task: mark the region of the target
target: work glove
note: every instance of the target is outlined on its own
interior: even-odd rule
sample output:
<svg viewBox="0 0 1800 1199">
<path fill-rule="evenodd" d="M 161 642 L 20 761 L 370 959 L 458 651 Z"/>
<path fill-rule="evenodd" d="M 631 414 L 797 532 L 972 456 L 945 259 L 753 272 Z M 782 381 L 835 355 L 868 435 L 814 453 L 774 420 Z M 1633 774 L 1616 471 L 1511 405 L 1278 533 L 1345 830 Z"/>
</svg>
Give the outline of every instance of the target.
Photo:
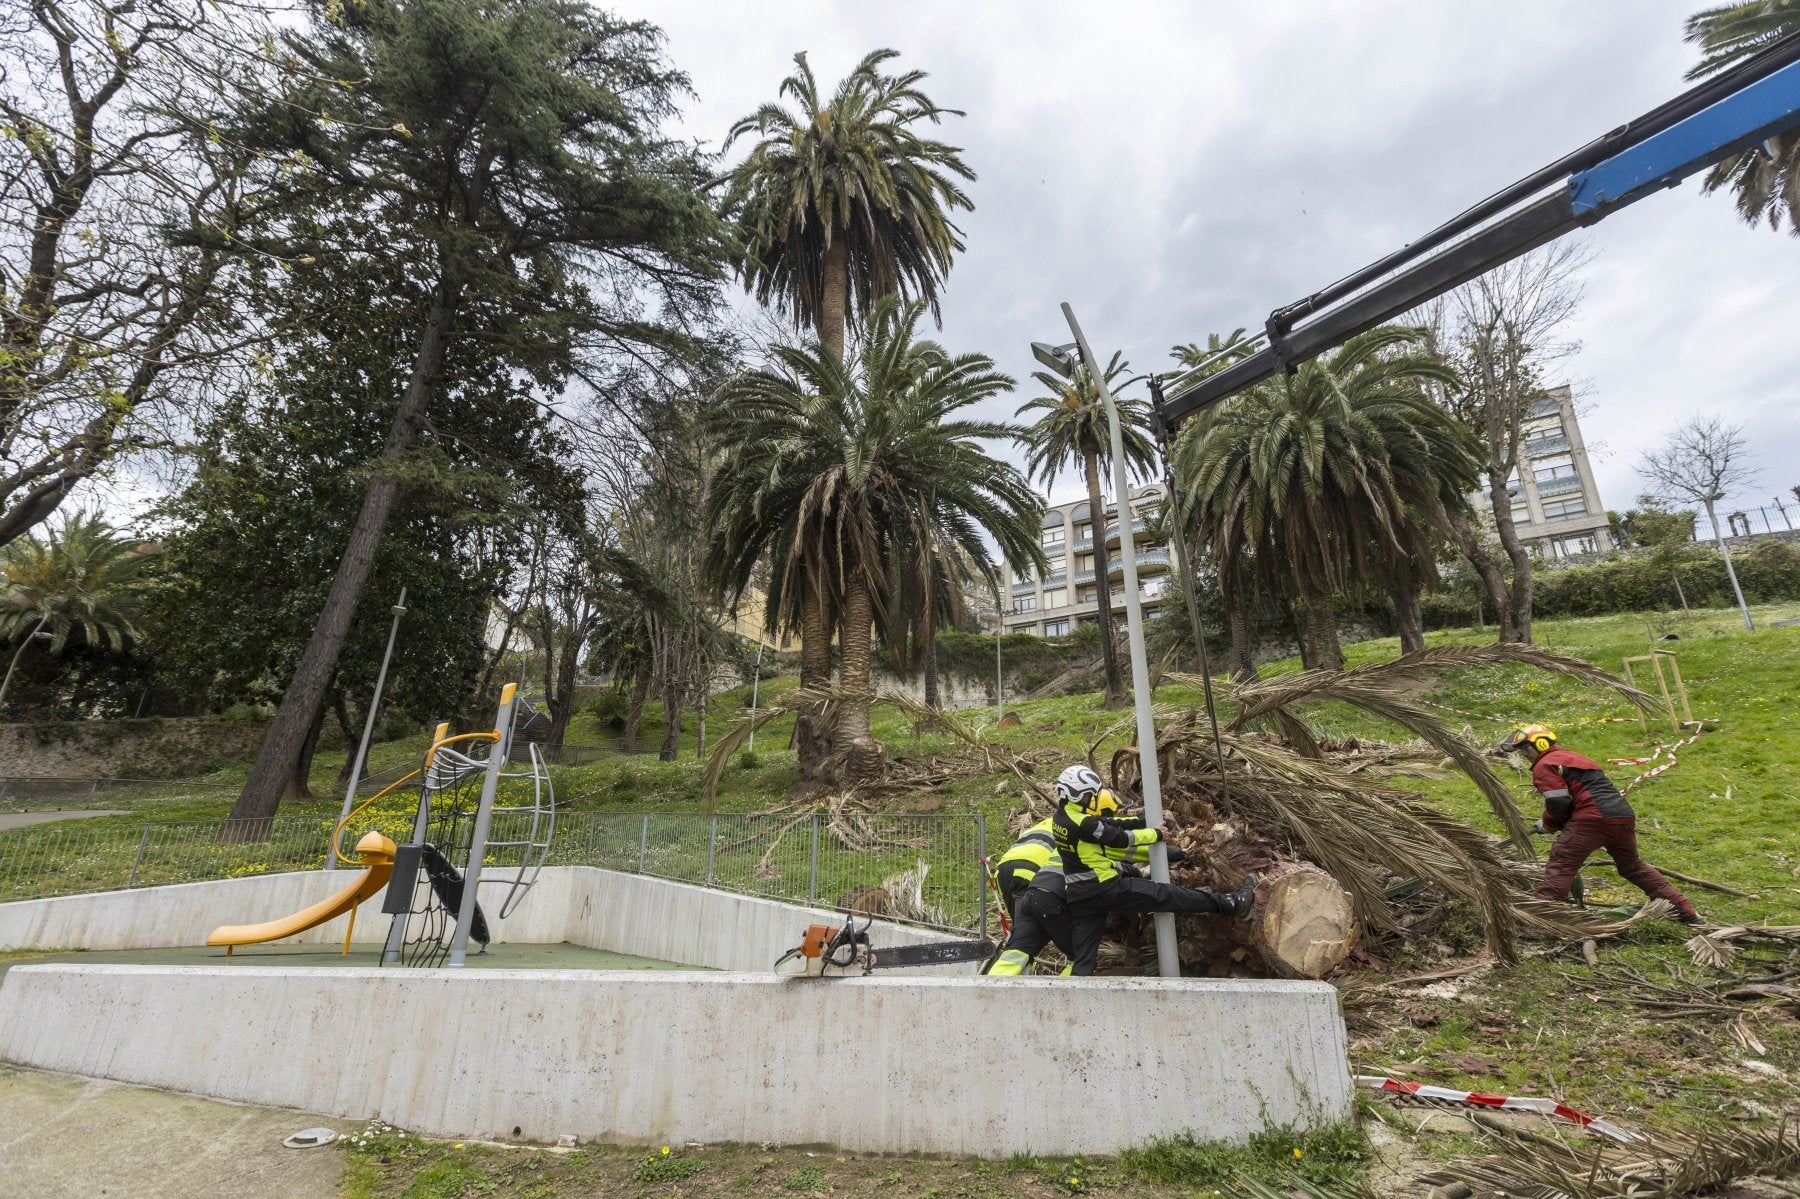
<svg viewBox="0 0 1800 1199">
<path fill-rule="evenodd" d="M 1534 835 L 1548 835 L 1554 831 L 1546 827 L 1541 817 L 1531 827 L 1530 832 Z"/>
<path fill-rule="evenodd" d="M 1167 861 L 1172 865 L 1182 862 L 1188 856 L 1187 851 L 1177 844 L 1172 842 L 1166 842 Z"/>
</svg>

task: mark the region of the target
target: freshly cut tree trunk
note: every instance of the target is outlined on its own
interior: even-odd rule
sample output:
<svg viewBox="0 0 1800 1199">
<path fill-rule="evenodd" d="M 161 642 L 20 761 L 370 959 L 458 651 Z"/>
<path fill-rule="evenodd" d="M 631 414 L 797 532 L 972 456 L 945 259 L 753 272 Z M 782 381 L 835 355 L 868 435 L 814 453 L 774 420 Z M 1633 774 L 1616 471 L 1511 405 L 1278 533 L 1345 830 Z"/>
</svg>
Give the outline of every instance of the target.
<svg viewBox="0 0 1800 1199">
<path fill-rule="evenodd" d="M 1253 913 L 1247 924 L 1249 940 L 1271 971 L 1279 977 L 1320 979 L 1347 958 L 1360 932 L 1353 913 L 1351 896 L 1329 873 L 1309 863 L 1285 860 L 1267 869 L 1258 885 Z"/>
</svg>

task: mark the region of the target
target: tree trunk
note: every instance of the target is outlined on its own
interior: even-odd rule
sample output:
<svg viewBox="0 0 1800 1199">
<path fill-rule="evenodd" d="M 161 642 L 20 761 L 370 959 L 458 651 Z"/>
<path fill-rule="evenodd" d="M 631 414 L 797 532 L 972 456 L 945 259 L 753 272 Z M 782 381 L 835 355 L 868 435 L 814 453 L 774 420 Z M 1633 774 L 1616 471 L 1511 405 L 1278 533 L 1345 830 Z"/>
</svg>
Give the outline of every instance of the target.
<svg viewBox="0 0 1800 1199">
<path fill-rule="evenodd" d="M 1424 637 L 1420 599 L 1420 585 L 1416 577 L 1410 576 L 1393 588 L 1393 600 L 1396 624 L 1403 655 L 1424 649 Z"/>
<path fill-rule="evenodd" d="M 1250 939 L 1274 977 L 1320 979 L 1341 963 L 1354 947 L 1359 933 L 1350 895 L 1329 873 L 1309 863 L 1284 860 L 1265 870 L 1256 890 L 1253 911 L 1247 923 Z"/>
<path fill-rule="evenodd" d="M 651 682 L 652 670 L 649 661 L 640 660 L 635 668 L 627 718 L 623 738 L 625 752 L 636 752 L 638 739 L 640 733 L 643 709 L 647 701 Z"/>
<path fill-rule="evenodd" d="M 844 353 L 848 308 L 848 243 L 841 234 L 834 237 L 826 251 L 823 268 L 824 275 L 818 325 L 819 339 L 823 346 L 841 359 Z"/>
<path fill-rule="evenodd" d="M 1234 665 L 1233 677 L 1240 681 L 1256 680 L 1259 676 L 1255 662 L 1248 615 L 1240 604 L 1234 604 L 1228 610 L 1228 619 L 1231 644 L 1231 652 Z"/>
<path fill-rule="evenodd" d="M 802 614 L 801 685 L 803 689 L 828 689 L 831 684 L 831 640 L 830 615 L 822 589 L 822 580 L 809 579 Z M 810 711 L 797 713 L 793 738 L 797 753 L 800 778 L 803 783 L 815 783 L 823 780 L 826 762 L 832 753 L 832 732 L 830 720 L 821 706 Z"/>
<path fill-rule="evenodd" d="M 663 761 L 675 761 L 678 756 L 678 742 L 682 709 L 679 682 L 673 679 L 664 681 L 663 692 L 663 703 L 665 722 L 665 731 L 658 757 Z"/>
<path fill-rule="evenodd" d="M 308 800 L 317 798 L 310 788 L 310 770 L 322 731 L 325 713 L 322 705 L 303 739 L 288 776 L 285 780 L 281 797 L 282 801 Z"/>
<path fill-rule="evenodd" d="M 554 761 L 560 753 L 568 726 L 574 713 L 575 685 L 582 639 L 574 630 L 565 630 L 564 643 L 557 657 L 555 677 L 556 689 L 545 696 L 550 718 L 549 727 L 542 746 L 546 759 Z"/>
<path fill-rule="evenodd" d="M 1306 596 L 1306 638 L 1312 649 L 1312 667 L 1319 669 L 1341 671 L 1344 667 L 1344 659 L 1337 632 L 1334 599 L 1329 592 Z"/>
<path fill-rule="evenodd" d="M 939 683 L 935 636 L 935 629 L 929 613 L 926 614 L 924 626 L 925 630 L 923 651 L 924 701 L 926 706 L 935 710 L 940 709 Z"/>
<path fill-rule="evenodd" d="M 342 792 L 349 786 L 351 773 L 354 768 L 357 749 L 360 743 L 360 733 L 353 730 L 348 707 L 348 692 L 341 687 L 335 690 L 333 710 L 345 743 L 345 756 L 334 786 L 334 792 Z"/>
<path fill-rule="evenodd" d="M 1108 708 L 1122 708 L 1126 701 L 1120 674 L 1111 608 L 1111 590 L 1108 572 L 1109 560 L 1106 548 L 1106 523 L 1101 495 L 1097 453 L 1090 451 L 1083 454 L 1089 492 L 1090 520 L 1094 558 L 1098 617 L 1105 684 L 1104 706 Z M 1122 548 L 1128 541 L 1128 502 L 1121 496 L 1120 509 Z"/>
<path fill-rule="evenodd" d="M 853 563 L 846 572 L 843 613 L 839 636 L 841 654 L 842 690 L 859 697 L 842 702 L 835 738 L 836 751 L 843 757 L 843 781 L 851 786 L 876 776 L 879 770 L 882 747 L 870 734 L 870 713 L 867 695 L 871 688 L 872 611 L 866 581 Z"/>
<path fill-rule="evenodd" d="M 390 475 L 373 475 L 315 629 L 290 682 L 246 782 L 229 816 L 234 822 L 272 817 L 304 751 L 306 739 L 322 715 L 322 702 L 372 570 L 383 532 L 399 492 L 399 482 Z M 395 459 L 412 448 L 441 371 L 460 295 L 460 284 L 447 277 L 440 281 L 431 305 L 415 363 L 383 447 L 381 460 Z"/>
<path fill-rule="evenodd" d="M 1532 566 L 1528 552 L 1518 536 L 1511 514 L 1511 499 L 1506 486 L 1506 472 L 1489 466 L 1489 493 L 1500 541 L 1513 567 L 1513 575 L 1509 589 L 1503 593 L 1501 641 L 1531 644 L 1532 602 Z"/>
<path fill-rule="evenodd" d="M 1498 563 L 1481 544 L 1469 514 L 1465 512 L 1452 513 L 1450 528 L 1461 553 L 1475 571 L 1493 603 L 1501 629 L 1499 639 L 1502 643 L 1518 641 L 1511 618 L 1509 596 L 1503 571 Z M 1478 621 L 1482 610 L 1482 603 L 1478 594 L 1477 601 Z"/>
</svg>

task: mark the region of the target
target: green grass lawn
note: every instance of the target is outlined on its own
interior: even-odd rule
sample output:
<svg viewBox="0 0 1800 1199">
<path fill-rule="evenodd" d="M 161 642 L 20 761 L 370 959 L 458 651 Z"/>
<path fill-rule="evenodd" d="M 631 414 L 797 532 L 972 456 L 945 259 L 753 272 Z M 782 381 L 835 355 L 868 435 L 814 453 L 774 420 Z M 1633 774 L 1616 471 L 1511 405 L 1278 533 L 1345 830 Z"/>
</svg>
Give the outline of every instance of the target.
<svg viewBox="0 0 1800 1199">
<path fill-rule="evenodd" d="M 1686 1128 L 1800 1115 L 1800 1040 L 1793 1017 L 1767 1007 L 1747 1014 L 1745 1028 L 1779 1078 L 1743 1064 L 1756 1055 L 1720 1020 L 1661 1020 L 1628 1002 L 1635 985 L 1622 970 L 1659 984 L 1714 977 L 1688 962 L 1685 929 L 1658 921 L 1600 946 L 1601 967 L 1591 970 L 1569 946 L 1531 945 L 1524 962 L 1430 985 L 1391 987 L 1381 974 L 1339 980 L 1366 992 L 1348 1007 L 1353 1067 L 1456 1087 L 1555 1096 L 1583 1110 Z M 1800 627 L 1773 627 L 1800 614 L 1792 603 L 1755 609 L 1759 631 L 1747 635 L 1733 610 L 1538 622 L 1539 642 L 1617 673 L 1623 657 L 1662 647 L 1676 651 L 1694 714 L 1708 721 L 1704 737 L 1680 751 L 1677 767 L 1633 789 L 1643 851 L 1651 862 L 1752 893 L 1741 899 L 1682 884 L 1704 913 L 1718 922 L 1800 923 Z M 1509 724 L 1538 720 L 1559 730 L 1564 745 L 1597 759 L 1643 757 L 1678 736 L 1666 726 L 1598 722 L 1630 714 L 1630 707 L 1604 690 L 1523 667 L 1456 670 L 1421 695 L 1482 742 L 1496 741 Z M 534 1174 L 572 1193 L 651 1193 L 654 1180 L 638 1177 L 636 1151 L 599 1150 L 557 1166 L 419 1147 L 419 1156 L 357 1154 L 352 1194 L 453 1194 Z M 704 811 L 691 717 L 676 762 L 625 754 L 554 772 L 562 811 L 574 818 Z M 1106 711 L 1094 693 L 1013 705 L 1022 725 L 996 731 L 992 708 L 957 714 L 996 743 L 1072 761 L 1130 712 Z M 874 1188 L 896 1175 L 893 1193 L 1052 1193 L 1065 1162 L 1010 1177 L 971 1166 L 904 1162 L 876 1168 L 831 1160 L 820 1167 L 827 1182 Z M 797 774 L 784 720 L 758 734 L 753 762 L 734 761 L 723 774 L 719 812 L 757 812 L 788 801 Z M 1022 800 L 1012 777 L 969 770 L 944 785 L 893 797 L 894 811 L 985 814 L 994 850 Z M 733 1151 L 694 1173 L 713 1189 L 781 1191 L 811 1163 Z M 872 724 L 894 758 L 922 761 L 968 756 L 956 737 L 917 728 L 908 713 L 883 707 Z M 86 822 L 84 828 L 135 844 L 147 813 L 214 820 L 229 808 L 230 792 L 145 803 L 131 815 Z M 1451 927 L 1406 946 L 1394 973 L 1429 973 L 1466 965 L 1478 939 Z M 1459 777 L 1406 783 L 1484 829 L 1500 831 L 1474 787 Z M 1348 708 L 1309 709 L 1327 734 L 1398 740 L 1403 734 Z M 1098 1188 L 1149 1194 L 1191 1193 L 1179 1184 L 1153 1186 L 1121 1161 L 1087 1166 Z M 326 822 L 337 810 L 329 789 L 342 755 L 320 754 L 313 781 L 326 798 L 294 809 Z M 1466 1129 L 1450 1136 L 1407 1135 L 1408 1153 L 1439 1158 L 1471 1148 Z M 1592 899 L 1631 903 L 1640 896 L 1601 865 L 1585 870 Z M 415 761 L 425 742 L 416 738 L 375 746 L 373 769 Z M 715 698 L 708 737 L 722 736 L 748 696 L 734 692 Z M 1391 638 L 1346 647 L 1351 666 L 1390 660 L 1399 648 Z M 1471 630 L 1431 633 L 1429 645 L 1480 644 L 1492 639 Z M 1199 701 L 1189 689 L 1165 685 L 1157 704 L 1179 709 Z M 604 733 L 584 715 L 569 732 L 571 743 L 597 742 Z M 764 682 L 764 703 L 778 702 L 796 686 L 791 676 Z M 1516 779 L 1520 805 L 1534 815 L 1535 800 L 1522 773 Z M 48 835 L 40 829 L 0 835 L 0 846 Z M 661 732 L 652 712 L 641 743 L 654 750 Z M 1617 782 L 1628 783 L 1641 768 L 1611 767 Z M 224 783 L 241 779 L 245 766 L 213 776 Z M 1298 670 L 1291 660 L 1267 672 Z"/>
</svg>

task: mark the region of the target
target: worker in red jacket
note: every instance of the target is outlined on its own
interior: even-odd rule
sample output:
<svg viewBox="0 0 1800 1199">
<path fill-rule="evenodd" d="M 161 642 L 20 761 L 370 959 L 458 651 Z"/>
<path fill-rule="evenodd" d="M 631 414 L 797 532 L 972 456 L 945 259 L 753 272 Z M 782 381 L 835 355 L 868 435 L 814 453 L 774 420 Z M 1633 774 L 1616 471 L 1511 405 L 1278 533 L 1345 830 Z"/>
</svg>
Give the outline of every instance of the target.
<svg viewBox="0 0 1800 1199">
<path fill-rule="evenodd" d="M 1544 881 L 1534 894 L 1548 901 L 1566 901 L 1578 872 L 1588 857 L 1598 849 L 1606 848 L 1619 874 L 1652 897 L 1665 899 L 1675 907 L 1682 923 L 1696 925 L 1703 922 L 1689 899 L 1639 855 L 1635 831 L 1635 812 L 1625 797 L 1593 760 L 1557 746 L 1555 732 L 1539 723 L 1515 728 L 1501 744 L 1502 751 L 1522 753 L 1531 763 L 1533 786 L 1544 797 L 1545 809 L 1533 832 L 1561 832 L 1551 851 Z"/>
</svg>

